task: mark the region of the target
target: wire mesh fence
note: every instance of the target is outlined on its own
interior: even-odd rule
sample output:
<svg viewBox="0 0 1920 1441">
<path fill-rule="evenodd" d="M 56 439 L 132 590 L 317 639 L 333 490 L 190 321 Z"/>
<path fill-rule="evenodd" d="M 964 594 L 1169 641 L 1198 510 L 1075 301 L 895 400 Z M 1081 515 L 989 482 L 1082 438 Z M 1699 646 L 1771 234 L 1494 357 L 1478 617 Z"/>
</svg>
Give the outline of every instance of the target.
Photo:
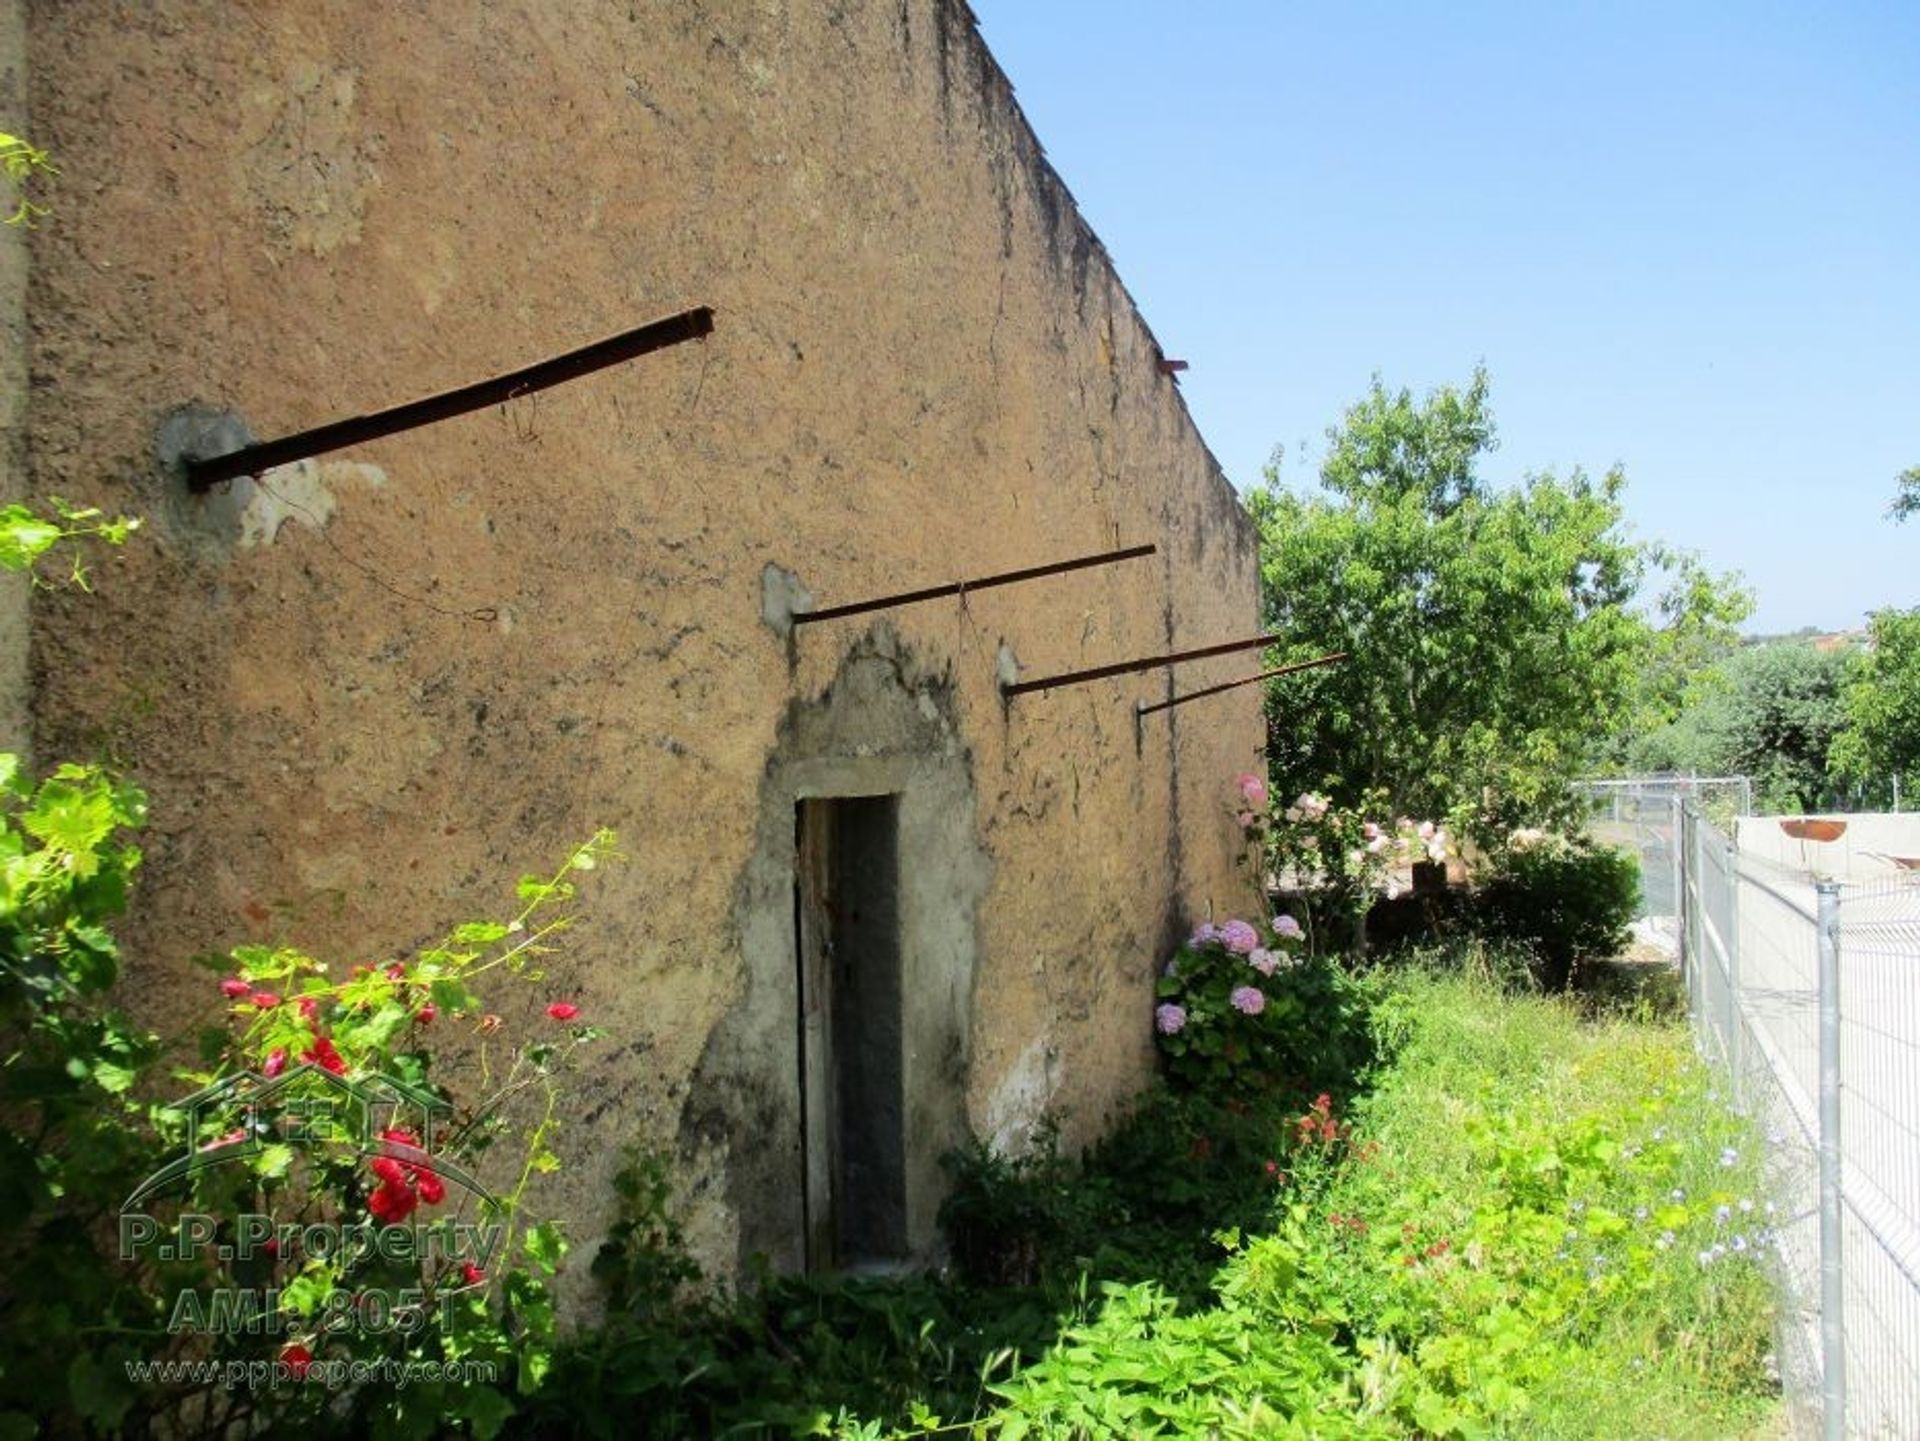
<svg viewBox="0 0 1920 1441">
<path fill-rule="evenodd" d="M 1690 799 L 1675 799 L 1672 854 L 1677 936 L 1691 1013 L 1701 1049 L 1726 1069 L 1733 1102 L 1765 1128 L 1777 1225 L 1781 1314 L 1778 1357 L 1795 1433 L 1827 1436 L 1920 1437 L 1920 872 L 1847 882 L 1821 876 L 1818 859 L 1798 870 L 1742 849 Z"/>
<path fill-rule="evenodd" d="M 1574 792 L 1585 808 L 1588 829 L 1598 838 L 1639 853 L 1642 863 L 1642 888 L 1639 918 L 1665 923 L 1680 913 L 1674 890 L 1678 874 L 1674 848 L 1677 801 L 1692 800 L 1725 829 L 1730 830 L 1735 817 L 1751 813 L 1752 782 L 1746 777 L 1647 776 L 1621 779 L 1588 780 L 1575 783 Z"/>
</svg>

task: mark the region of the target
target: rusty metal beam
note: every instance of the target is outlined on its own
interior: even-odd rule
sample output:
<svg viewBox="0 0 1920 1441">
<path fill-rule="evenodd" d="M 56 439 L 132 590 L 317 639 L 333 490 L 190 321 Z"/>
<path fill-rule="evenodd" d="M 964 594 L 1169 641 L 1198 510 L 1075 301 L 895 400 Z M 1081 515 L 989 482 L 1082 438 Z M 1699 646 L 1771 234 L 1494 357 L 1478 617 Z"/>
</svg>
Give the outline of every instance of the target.
<svg viewBox="0 0 1920 1441">
<path fill-rule="evenodd" d="M 1188 702 L 1288 674 L 1333 664 L 1345 659 L 1347 653 L 1337 652 L 1271 669 L 1151 704 L 1142 704 L 1137 707 L 1138 714 L 1143 717 L 1149 714 L 1174 707 Z"/>
<path fill-rule="evenodd" d="M 1278 635 L 1261 635 L 1246 639 L 1156 656 L 1121 662 L 1003 686 L 1002 695 L 1009 699 L 1018 695 L 1158 668 L 1198 659 L 1238 652 L 1284 641 L 1285 637 Z"/>
<path fill-rule="evenodd" d="M 1144 544 L 1118 550 L 962 581 L 856 602 L 793 614 L 792 621 L 795 626 L 835 619 L 998 587 L 1151 555 L 1157 552 L 1156 544 Z"/>
<path fill-rule="evenodd" d="M 277 440 L 258 443 L 221 456 L 186 461 L 188 489 L 199 494 L 220 483 L 471 412 L 549 388 L 655 351 L 712 333 L 714 312 L 704 305 L 600 340 L 591 344 L 514 371 L 369 414 L 324 424 Z"/>
</svg>

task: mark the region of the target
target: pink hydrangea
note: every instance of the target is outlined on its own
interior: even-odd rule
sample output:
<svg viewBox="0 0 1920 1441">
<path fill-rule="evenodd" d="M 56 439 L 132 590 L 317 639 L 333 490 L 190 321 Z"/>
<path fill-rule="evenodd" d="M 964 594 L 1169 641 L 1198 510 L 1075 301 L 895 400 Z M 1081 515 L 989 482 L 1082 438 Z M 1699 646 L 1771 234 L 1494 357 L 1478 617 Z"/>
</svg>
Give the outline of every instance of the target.
<svg viewBox="0 0 1920 1441">
<path fill-rule="evenodd" d="M 1168 1002 L 1157 1006 L 1155 1013 L 1155 1025 L 1158 1032 L 1164 1035 L 1176 1034 L 1185 1027 L 1188 1017 L 1186 1009 L 1176 1003 Z"/>
<path fill-rule="evenodd" d="M 1253 986 L 1242 986 L 1234 989 L 1229 996 L 1229 1001 L 1235 1010 L 1249 1016 L 1260 1015 L 1265 1008 L 1266 998 L 1261 990 Z"/>
<path fill-rule="evenodd" d="M 1273 917 L 1272 928 L 1275 934 L 1282 939 L 1294 940 L 1302 937 L 1303 931 L 1299 922 L 1289 914 L 1281 914 Z"/>
<path fill-rule="evenodd" d="M 1242 955 L 1250 954 L 1259 945 L 1259 936 L 1253 926 L 1239 919 L 1231 919 L 1220 928 L 1219 938 L 1230 952 Z"/>
<path fill-rule="evenodd" d="M 1189 945 L 1196 947 L 1216 942 L 1221 939 L 1220 928 L 1209 922 L 1201 924 L 1191 935 Z"/>
<path fill-rule="evenodd" d="M 1255 810 L 1263 810 L 1268 802 L 1268 792 L 1266 784 L 1256 773 L 1243 773 L 1237 779 L 1236 784 L 1247 806 Z"/>
<path fill-rule="evenodd" d="M 1272 976 L 1277 968 L 1280 958 L 1277 954 L 1264 948 L 1253 950 L 1248 958 L 1249 964 L 1264 976 Z"/>
</svg>

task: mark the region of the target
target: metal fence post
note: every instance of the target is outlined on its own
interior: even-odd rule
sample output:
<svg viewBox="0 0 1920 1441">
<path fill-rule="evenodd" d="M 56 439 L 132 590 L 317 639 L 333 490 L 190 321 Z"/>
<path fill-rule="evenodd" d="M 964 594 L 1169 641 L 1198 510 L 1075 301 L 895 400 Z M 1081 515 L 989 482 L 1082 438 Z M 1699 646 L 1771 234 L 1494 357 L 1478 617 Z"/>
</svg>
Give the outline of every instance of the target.
<svg viewBox="0 0 1920 1441">
<path fill-rule="evenodd" d="M 1817 881 L 1819 1117 L 1819 1220 L 1822 1362 L 1822 1433 L 1826 1441 L 1844 1441 L 1846 1391 L 1841 1218 L 1842 1180 L 1840 1125 L 1839 883 L 1829 878 Z"/>
<path fill-rule="evenodd" d="M 1684 803 L 1677 792 L 1671 798 L 1672 822 L 1672 862 L 1676 941 L 1681 978 L 1690 995 L 1692 991 L 1692 979 L 1687 942 L 1687 909 L 1685 887 Z"/>
<path fill-rule="evenodd" d="M 1724 938 L 1727 972 L 1729 1037 L 1728 1054 L 1733 1100 L 1737 1109 L 1744 1106 L 1742 1024 L 1740 993 L 1741 915 L 1740 896 L 1742 879 L 1737 841 L 1729 838 L 1725 851 L 1728 902 L 1725 911 L 1727 933 Z"/>
</svg>

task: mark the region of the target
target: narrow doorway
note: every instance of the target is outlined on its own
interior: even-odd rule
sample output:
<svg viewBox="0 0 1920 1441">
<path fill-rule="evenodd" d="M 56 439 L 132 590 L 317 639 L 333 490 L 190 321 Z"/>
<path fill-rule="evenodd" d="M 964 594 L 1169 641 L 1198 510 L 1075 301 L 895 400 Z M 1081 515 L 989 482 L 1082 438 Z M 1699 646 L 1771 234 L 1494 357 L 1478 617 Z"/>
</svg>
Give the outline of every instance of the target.
<svg viewBox="0 0 1920 1441">
<path fill-rule="evenodd" d="M 808 1271 L 861 1268 L 907 1257 L 902 1010 L 897 795 L 803 799 L 796 804 L 795 931 L 805 1254 Z"/>
</svg>

